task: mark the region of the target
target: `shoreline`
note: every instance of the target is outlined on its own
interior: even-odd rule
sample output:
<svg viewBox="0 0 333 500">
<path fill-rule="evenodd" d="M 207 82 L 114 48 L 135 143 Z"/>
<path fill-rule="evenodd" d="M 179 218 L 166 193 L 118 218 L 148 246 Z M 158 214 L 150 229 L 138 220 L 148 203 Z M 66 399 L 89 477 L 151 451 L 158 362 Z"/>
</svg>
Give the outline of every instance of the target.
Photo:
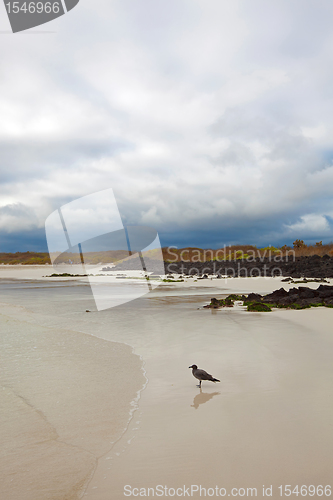
<svg viewBox="0 0 333 500">
<path fill-rule="evenodd" d="M 166 283 L 141 298 L 111 309 L 84 314 L 89 299 L 86 287 L 64 282 L 59 286 L 52 280 L 31 280 L 19 290 L 16 286 L 19 271 L 15 269 L 16 279 L 6 278 L 0 282 L 14 287 L 6 305 L 0 304 L 0 319 L 3 333 L 5 364 L 2 368 L 15 391 L 29 402 L 34 421 L 28 420 L 26 409 L 8 414 L 8 408 L 16 407 L 16 397 L 7 400 L 5 423 L 13 422 L 12 414 L 21 416 L 13 428 L 26 430 L 18 437 L 25 462 L 10 463 L 4 458 L 1 467 L 10 480 L 10 468 L 22 471 L 22 482 L 14 485 L 7 481 L 5 493 L 8 500 L 45 500 L 45 490 L 60 500 L 83 498 L 90 500 L 122 499 L 124 486 L 143 487 L 166 484 L 172 487 L 184 484 L 201 484 L 207 487 L 219 480 L 224 487 L 240 487 L 282 481 L 289 484 L 290 480 L 323 482 L 333 466 L 333 441 L 327 438 L 332 415 L 327 405 L 330 389 L 333 342 L 331 329 L 333 310 L 320 308 L 301 311 L 275 310 L 268 314 L 246 312 L 239 307 L 210 310 L 201 306 L 213 296 L 234 293 L 269 293 L 280 287 L 294 287 L 276 278 L 242 278 Z M 200 392 L 188 368 L 193 362 L 222 381 L 217 385 L 204 383 Z M 41 459 L 35 454 L 40 442 L 47 442 L 53 462 L 44 461 L 38 477 L 29 463 Z M 141 388 L 125 401 L 121 384 L 137 382 L 138 373 L 142 378 Z M 207 465 L 198 469 L 195 459 L 198 447 Z M 27 485 L 29 480 L 35 489 L 24 495 L 16 489 Z M 66 496 L 60 489 L 71 481 L 72 496 Z M 111 439 L 110 432 L 117 431 L 117 419 L 123 426 L 117 438 Z M 50 425 L 41 422 L 34 408 L 46 416 Z M 51 302 L 40 303 L 34 297 L 43 297 L 45 293 Z M 312 455 L 321 468 L 312 470 Z M 21 460 L 15 450 L 8 455 Z M 115 367 L 121 376 L 114 380 Z M 91 415 L 84 426 L 81 420 L 87 416 Z M 307 283 L 308 287 L 317 287 L 319 283 Z M 318 441 L 311 440 L 315 432 Z M 65 443 L 56 449 L 58 441 Z M 53 428 L 61 438 L 56 439 Z"/>
<path fill-rule="evenodd" d="M 308 278 L 333 278 L 333 256 L 326 254 L 322 256 L 317 255 L 284 257 L 279 256 L 226 260 L 194 261 L 179 261 L 174 262 L 166 261 L 161 262 L 148 257 L 146 261 L 147 269 L 160 275 L 161 268 L 165 270 L 165 274 L 181 275 L 186 278 L 193 275 L 209 277 L 213 275 L 219 275 L 223 280 L 224 276 L 228 278 L 247 277 L 254 278 L 258 276 L 267 278 L 280 277 L 302 278 L 304 275 Z M 0 264 L 0 277 L 11 275 L 7 268 L 28 268 L 31 275 L 37 276 L 38 269 L 50 270 L 50 274 L 57 270 L 50 264 L 39 265 L 35 264 Z M 76 274 L 84 274 L 90 270 L 94 273 L 97 268 L 103 268 L 104 264 L 88 264 L 84 266 L 80 264 L 63 264 L 60 268 Z M 112 269 L 113 272 L 142 270 L 141 260 L 137 257 L 131 257 L 130 259 L 115 265 Z"/>
<path fill-rule="evenodd" d="M 101 460 L 84 497 L 88 500 L 104 500 L 110 496 L 117 500 L 123 498 L 125 485 L 137 488 L 155 487 L 160 484 L 175 488 L 193 484 L 200 484 L 207 488 L 219 484 L 226 488 L 272 484 L 292 484 L 293 480 L 305 485 L 307 480 L 314 484 L 329 484 L 330 471 L 333 464 L 332 439 L 328 439 L 331 423 L 331 408 L 326 405 L 330 393 L 331 359 L 333 344 L 331 329 L 333 310 L 274 311 L 269 315 L 258 313 L 250 314 L 237 308 L 217 311 L 196 308 L 193 296 L 162 299 L 161 308 L 174 304 L 169 322 L 165 324 L 155 321 L 155 316 L 151 316 L 145 344 L 133 336 L 137 351 L 143 355 L 149 383 L 140 400 L 140 422 L 132 422 L 127 433 L 114 449 L 113 455 Z M 195 362 L 221 380 L 219 384 L 203 383 L 202 391 L 198 389 L 188 366 Z M 196 461 L 198 450 L 205 466 L 201 467 Z M 319 467 L 313 468 L 313 456 Z"/>
<path fill-rule="evenodd" d="M 263 291 L 272 292 L 274 288 L 269 284 L 274 283 L 276 287 L 280 284 L 287 289 L 295 285 L 292 283 L 284 282 L 285 277 L 258 276 L 249 277 L 236 276 L 238 277 L 224 277 L 220 278 L 212 277 L 205 279 L 196 280 L 192 278 L 185 277 L 183 282 L 158 282 L 158 290 L 178 289 L 187 288 L 209 288 L 214 287 L 232 291 L 235 290 L 247 292 L 257 291 L 259 289 L 258 284 L 260 284 Z M 25 265 L 0 265 L 0 284 L 3 279 L 18 280 L 34 280 L 47 281 L 51 283 L 75 281 L 80 283 L 89 284 L 87 277 L 71 276 L 73 277 L 55 277 L 45 276 L 46 272 L 52 273 L 54 269 L 49 265 L 35 265 L 31 266 Z M 117 284 L 126 283 L 136 284 L 140 285 L 139 280 L 135 279 L 125 278 L 117 280 Z M 72 265 L 73 274 L 80 274 L 79 272 L 83 268 L 79 265 Z M 316 282 L 303 283 L 310 287 L 318 285 Z M 333 277 L 331 278 L 326 278 L 328 284 L 333 284 Z M 91 269 L 96 269 L 96 266 L 87 267 L 87 272 Z M 253 290 L 248 286 L 251 282 L 254 285 Z M 317 276 L 313 277 L 307 276 L 307 278 L 311 278 L 323 279 Z"/>
<path fill-rule="evenodd" d="M 140 395 L 147 382 L 144 372 L 142 359 L 128 345 L 101 339 L 81 332 L 40 325 L 35 315 L 21 307 L 0 303 L 0 312 L 2 361 L 1 372 L 1 437 L 3 457 L 1 461 L 2 493 L 7 500 L 42 500 L 46 497 L 42 492 L 60 500 L 82 497 L 95 472 L 99 459 L 119 441 L 126 431 L 138 406 Z M 132 373 L 132 377 L 124 376 L 124 366 L 127 374 Z M 110 364 L 116 372 L 110 373 Z"/>
</svg>

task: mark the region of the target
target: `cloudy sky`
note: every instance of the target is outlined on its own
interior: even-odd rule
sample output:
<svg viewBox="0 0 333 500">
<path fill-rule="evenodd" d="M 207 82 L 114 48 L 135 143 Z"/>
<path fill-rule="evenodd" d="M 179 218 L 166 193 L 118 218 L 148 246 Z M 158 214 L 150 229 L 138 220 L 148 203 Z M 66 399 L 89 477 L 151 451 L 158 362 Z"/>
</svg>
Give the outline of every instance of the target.
<svg viewBox="0 0 333 500">
<path fill-rule="evenodd" d="M 261 246 L 291 243 L 298 237 L 308 242 L 332 242 L 333 216 L 333 4 L 331 0 L 82 0 L 69 14 L 26 32 L 12 34 L 4 5 L 0 4 L 0 251 L 47 250 L 44 221 L 57 208 L 78 198 L 109 188 L 113 189 L 124 224 L 152 226 L 159 232 L 162 245 L 217 247 L 227 244 L 249 243 Z"/>
</svg>

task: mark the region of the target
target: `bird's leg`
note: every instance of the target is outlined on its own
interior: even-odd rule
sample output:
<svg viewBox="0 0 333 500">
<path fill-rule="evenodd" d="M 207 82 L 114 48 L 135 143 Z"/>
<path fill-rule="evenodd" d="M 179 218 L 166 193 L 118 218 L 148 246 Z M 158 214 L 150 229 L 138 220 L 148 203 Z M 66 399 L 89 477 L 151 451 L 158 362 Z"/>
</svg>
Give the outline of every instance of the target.
<svg viewBox="0 0 333 500">
<path fill-rule="evenodd" d="M 201 382 L 203 381 L 200 380 L 198 385 L 197 386 L 197 387 L 201 388 Z"/>
</svg>

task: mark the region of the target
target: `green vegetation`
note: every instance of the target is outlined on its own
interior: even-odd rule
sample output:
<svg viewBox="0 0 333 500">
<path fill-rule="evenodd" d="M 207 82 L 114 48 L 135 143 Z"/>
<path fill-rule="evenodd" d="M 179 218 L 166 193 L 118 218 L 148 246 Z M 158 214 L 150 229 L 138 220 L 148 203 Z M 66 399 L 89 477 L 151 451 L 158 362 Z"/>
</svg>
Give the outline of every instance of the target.
<svg viewBox="0 0 333 500">
<path fill-rule="evenodd" d="M 290 258 L 305 256 L 311 256 L 315 255 L 322 256 L 326 255 L 333 256 L 333 242 L 326 244 L 319 242 L 313 245 L 306 245 L 303 240 L 297 239 L 293 242 L 293 247 L 286 245 L 279 247 L 270 246 L 258 248 L 254 245 L 234 245 L 228 246 L 218 249 L 203 249 L 195 247 L 178 248 L 174 247 L 165 247 L 162 249 L 164 261 L 168 263 L 182 262 L 190 262 L 194 264 L 197 262 L 208 262 L 210 261 L 217 262 L 237 260 L 251 260 L 269 258 L 274 258 L 277 262 L 283 258 L 288 256 Z"/>
<path fill-rule="evenodd" d="M 219 249 L 204 249 L 196 247 L 177 248 L 175 247 L 166 247 L 162 248 L 163 259 L 165 263 L 173 263 L 182 261 L 194 263 L 203 262 L 217 262 L 237 260 L 250 260 L 269 258 L 274 258 L 277 262 L 287 256 L 291 258 L 305 256 L 312 256 L 316 255 L 319 257 L 326 255 L 333 257 L 333 242 L 324 245 L 322 241 L 317 242 L 313 245 L 306 245 L 302 239 L 296 239 L 292 247 L 284 245 L 279 248 L 271 246 L 258 248 L 254 245 L 237 245 L 225 246 Z M 0 253 L 0 264 L 17 264 L 32 265 L 37 264 L 42 265 L 51 263 L 49 254 L 45 252 L 31 252 L 4 253 Z M 84 254 L 84 258 L 85 264 L 97 265 L 98 264 L 105 264 L 113 262 L 118 263 L 125 259 L 137 258 L 137 254 L 133 250 L 133 255 L 129 257 L 129 251 L 125 250 L 121 250 L 94 252 L 88 252 Z M 81 258 L 79 252 L 65 252 L 60 255 L 56 254 L 51 257 L 57 263 L 66 263 L 81 264 Z M 145 252 L 144 257 L 148 257 L 152 259 L 160 259 L 160 253 L 159 248 Z"/>
<path fill-rule="evenodd" d="M 256 301 L 248 303 L 247 307 L 247 311 L 256 312 L 270 312 L 272 311 L 271 307 L 267 304 L 261 302 L 257 302 Z"/>
<path fill-rule="evenodd" d="M 283 309 L 291 309 L 298 310 L 311 308 L 311 305 L 309 304 L 305 304 L 303 305 L 295 303 L 291 303 L 293 304 L 274 304 L 273 308 L 274 307 L 275 307 Z M 317 303 L 316 305 L 318 305 Z"/>
<path fill-rule="evenodd" d="M 242 301 L 243 297 L 239 295 L 233 294 L 230 295 L 224 299 L 220 299 L 212 298 L 210 304 L 203 307 L 215 309 L 222 307 L 233 307 L 235 301 Z"/>
<path fill-rule="evenodd" d="M 32 252 L 26 251 L 28 252 L 4 253 L 0 253 L 0 263 L 4 264 L 15 265 L 21 264 L 26 265 L 40 265 L 51 264 L 50 258 L 48 253 L 42 253 Z"/>
<path fill-rule="evenodd" d="M 49 276 L 45 276 L 48 277 L 82 277 L 89 276 L 86 274 L 76 274 L 64 273 L 58 274 L 54 273 Z"/>
<path fill-rule="evenodd" d="M 320 283 L 322 282 L 329 283 L 329 281 L 324 278 L 319 278 L 317 279 L 311 279 L 295 280 L 290 280 L 290 283 L 298 284 L 302 284 L 312 282 Z"/>
<path fill-rule="evenodd" d="M 164 279 L 161 281 L 165 282 L 169 282 L 173 283 L 180 282 L 184 282 L 184 279 L 175 280 L 171 279 Z"/>
<path fill-rule="evenodd" d="M 230 294 L 227 298 L 234 301 L 243 301 L 244 297 L 240 295 L 234 294 Z"/>
<path fill-rule="evenodd" d="M 332 298 L 327 299 L 315 297 L 309 300 L 298 296 L 299 297 L 294 298 L 295 301 L 290 303 L 288 299 L 284 303 L 277 298 L 275 302 L 271 296 L 267 297 L 266 299 L 269 303 L 265 302 L 265 297 L 255 294 L 249 294 L 247 297 L 243 295 L 232 294 L 223 299 L 211 298 L 211 303 L 203 307 L 205 308 L 216 309 L 223 307 L 232 307 L 235 301 L 241 301 L 243 306 L 247 306 L 247 311 L 254 312 L 271 312 L 273 308 L 284 309 L 293 309 L 295 310 L 308 309 L 312 307 L 326 307 L 333 308 L 333 302 Z M 250 296 L 250 300 L 248 300 Z"/>
<path fill-rule="evenodd" d="M 276 253 L 277 253 L 281 251 L 281 249 L 271 246 L 267 246 L 269 247 L 264 247 L 259 250 L 269 252 Z"/>
<path fill-rule="evenodd" d="M 299 249 L 297 248 L 302 248 L 306 247 L 306 245 L 303 240 L 297 239 L 293 242 L 293 244 L 294 248 Z"/>
</svg>

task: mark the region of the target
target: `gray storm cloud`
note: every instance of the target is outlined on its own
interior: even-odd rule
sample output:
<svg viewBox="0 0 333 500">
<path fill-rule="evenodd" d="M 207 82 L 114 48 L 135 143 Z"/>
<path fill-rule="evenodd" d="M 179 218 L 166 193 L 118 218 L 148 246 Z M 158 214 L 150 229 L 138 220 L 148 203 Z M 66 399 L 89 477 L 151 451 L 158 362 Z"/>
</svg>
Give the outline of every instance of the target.
<svg viewBox="0 0 333 500">
<path fill-rule="evenodd" d="M 162 243 L 189 242 L 204 245 L 237 242 L 272 244 L 295 237 L 331 240 L 333 159 L 331 96 L 333 35 L 330 24 L 333 6 L 329 1 L 243 1 L 232 3 L 224 0 L 160 1 L 124 2 L 102 0 L 94 4 L 82 2 L 69 14 L 52 22 L 54 33 L 2 36 L 0 112 L 0 190 L 0 229 L 4 235 L 14 231 L 22 240 L 42 228 L 47 216 L 58 207 L 80 197 L 109 187 L 113 188 L 123 221 L 128 224 L 152 225 L 160 232 Z M 6 17 L 1 15 L 0 30 L 8 29 Z"/>
</svg>

